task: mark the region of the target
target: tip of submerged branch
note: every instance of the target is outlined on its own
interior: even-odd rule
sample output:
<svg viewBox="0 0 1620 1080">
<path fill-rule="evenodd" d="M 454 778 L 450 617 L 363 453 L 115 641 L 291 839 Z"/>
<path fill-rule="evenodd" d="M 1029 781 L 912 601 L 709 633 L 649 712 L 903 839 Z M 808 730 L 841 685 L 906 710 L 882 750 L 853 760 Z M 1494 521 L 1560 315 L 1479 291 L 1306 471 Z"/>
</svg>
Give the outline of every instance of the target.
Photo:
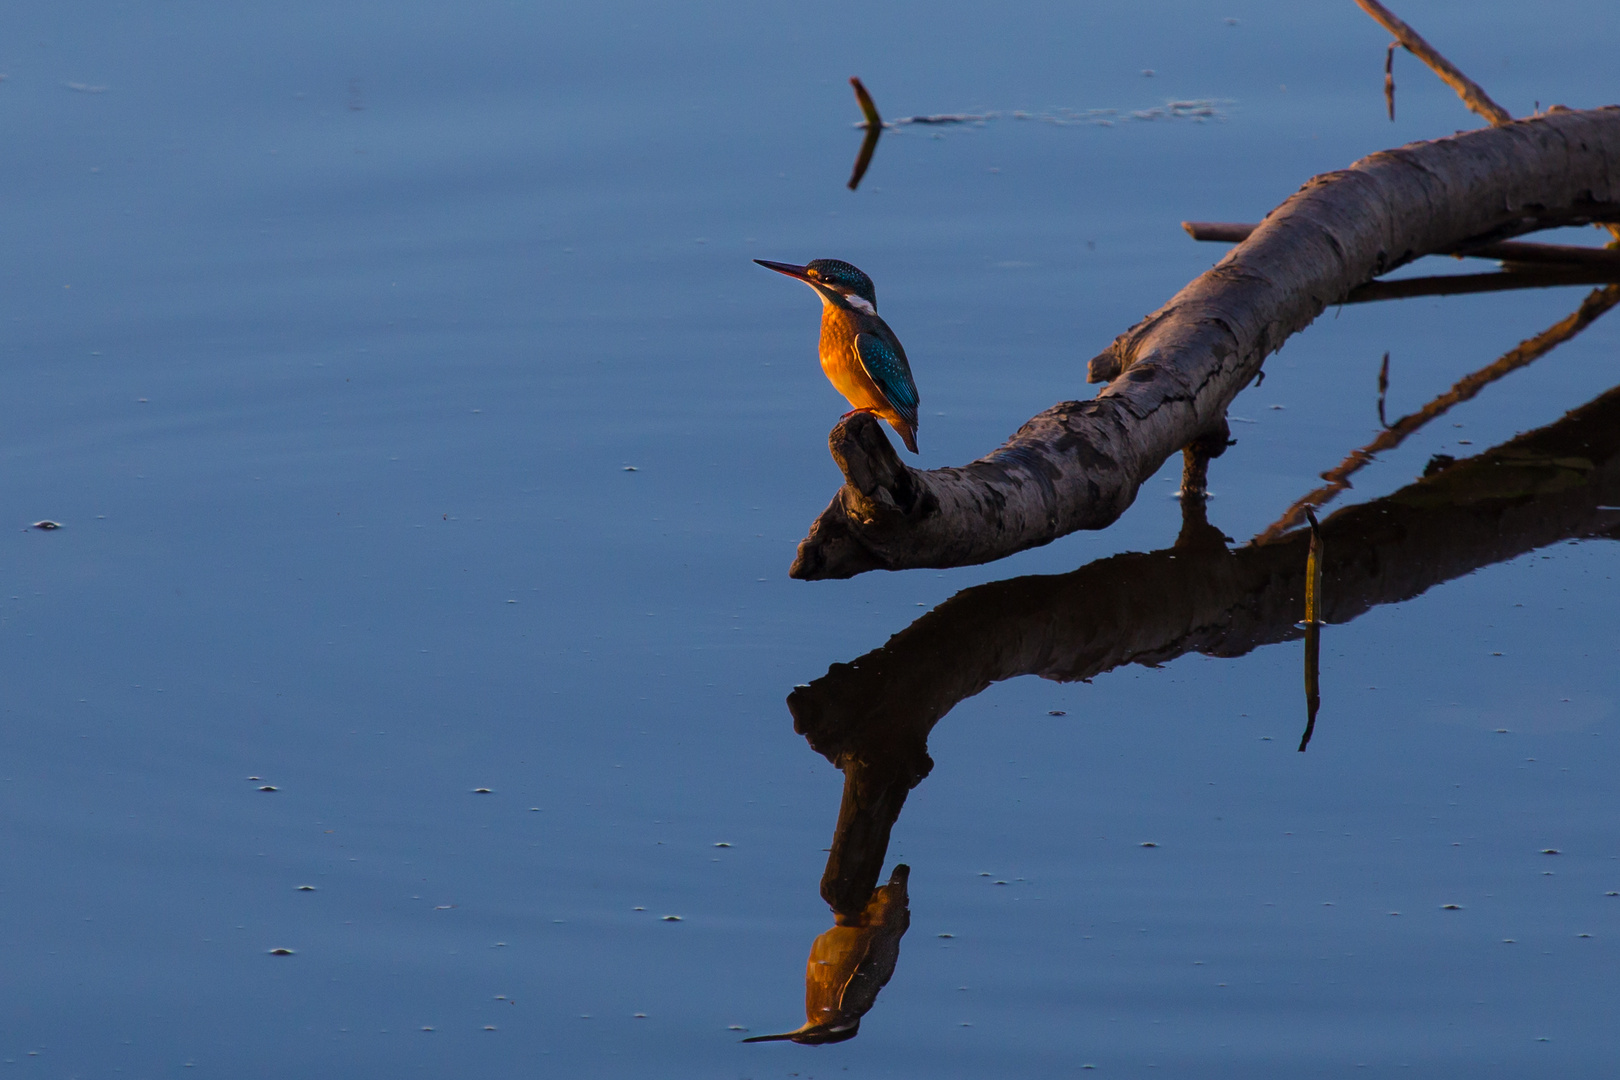
<svg viewBox="0 0 1620 1080">
<path fill-rule="evenodd" d="M 883 122 L 872 98 L 858 77 L 851 77 L 849 80 L 866 123 L 870 128 L 881 129 Z"/>
</svg>

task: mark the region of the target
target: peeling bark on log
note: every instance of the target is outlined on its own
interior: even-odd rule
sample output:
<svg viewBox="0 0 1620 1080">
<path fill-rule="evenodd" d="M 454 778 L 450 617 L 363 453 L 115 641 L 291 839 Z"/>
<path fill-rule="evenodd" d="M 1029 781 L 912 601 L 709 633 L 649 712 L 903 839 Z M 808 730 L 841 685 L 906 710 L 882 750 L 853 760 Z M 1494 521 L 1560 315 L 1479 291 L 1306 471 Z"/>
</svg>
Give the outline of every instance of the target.
<svg viewBox="0 0 1620 1080">
<path fill-rule="evenodd" d="M 1019 577 L 964 590 L 852 663 L 840 663 L 787 698 L 797 732 L 845 774 L 843 796 L 821 891 L 835 910 L 858 909 L 876 884 L 894 824 L 910 791 L 932 771 L 927 741 L 933 727 L 959 703 L 999 681 L 1030 674 L 1061 682 L 1081 681 L 1128 664 L 1156 666 L 1190 653 L 1236 658 L 1264 645 L 1299 638 L 1306 588 L 1309 534 L 1303 531 L 1229 551 L 1220 533 L 1201 520 L 1202 501 L 1192 501 L 1183 535 L 1171 550 L 1106 557 L 1067 574 Z M 1323 521 L 1322 614 L 1329 625 L 1347 623 L 1375 607 L 1410 600 L 1436 585 L 1572 538 L 1620 537 L 1620 391 L 1615 389 L 1555 423 L 1440 471 L 1384 498 L 1341 510 Z"/>
<path fill-rule="evenodd" d="M 1369 155 L 1345 170 L 1316 177 L 1266 218 L 1249 238 L 1091 362 L 1092 381 L 1112 380 L 1094 400 L 1063 402 L 1032 418 L 998 450 L 966 466 L 923 471 L 904 466 L 871 415 L 856 414 L 835 425 L 828 443 L 847 481 L 801 543 L 789 574 L 804 580 L 844 578 L 872 569 L 938 568 L 983 563 L 1049 542 L 1074 530 L 1105 528 L 1129 507 L 1142 483 L 1175 451 L 1218 430 L 1229 404 L 1288 338 L 1368 280 L 1424 255 L 1498 241 L 1544 228 L 1620 220 L 1620 105 L 1585 111 L 1557 109 L 1534 118 Z"/>
</svg>

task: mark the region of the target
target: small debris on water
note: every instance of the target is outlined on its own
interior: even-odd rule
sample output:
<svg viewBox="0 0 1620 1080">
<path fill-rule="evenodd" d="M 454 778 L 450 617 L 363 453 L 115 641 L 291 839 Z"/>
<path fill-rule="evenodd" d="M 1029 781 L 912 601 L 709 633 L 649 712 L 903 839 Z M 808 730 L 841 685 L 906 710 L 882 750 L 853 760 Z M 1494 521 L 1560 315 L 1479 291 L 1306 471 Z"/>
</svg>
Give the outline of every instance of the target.
<svg viewBox="0 0 1620 1080">
<path fill-rule="evenodd" d="M 484 1031 L 495 1031 L 498 1029 L 493 1025 L 485 1025 L 483 1028 Z"/>
<path fill-rule="evenodd" d="M 1548 848 L 1541 851 L 1542 854 L 1547 855 L 1557 855 L 1562 853 L 1559 849 Z"/>
<path fill-rule="evenodd" d="M 1155 848 L 1159 845 L 1155 842 L 1147 841 L 1149 842 L 1143 842 L 1139 845 L 1144 848 Z"/>
<path fill-rule="evenodd" d="M 1442 910 L 1462 910 L 1462 906 L 1454 903 L 1450 903 L 1442 905 Z"/>
<path fill-rule="evenodd" d="M 282 947 L 268 949 L 269 955 L 276 956 L 289 956 L 294 955 L 294 950 Z"/>
<path fill-rule="evenodd" d="M 32 528 L 46 531 L 55 530 L 61 528 L 61 524 L 53 520 L 45 519 L 36 522 L 32 524 Z"/>
<path fill-rule="evenodd" d="M 419 1029 L 423 1032 L 432 1032 L 436 1029 L 431 1026 L 424 1025 Z"/>
<path fill-rule="evenodd" d="M 622 471 L 630 472 L 634 472 L 639 471 L 637 467 L 633 466 L 624 466 Z"/>
<path fill-rule="evenodd" d="M 304 884 L 296 887 L 296 891 L 316 891 L 316 886 Z"/>
<path fill-rule="evenodd" d="M 646 1013 L 635 1013 L 632 1018 L 637 1018 L 639 1019 L 648 1017 Z"/>
<path fill-rule="evenodd" d="M 728 842 L 716 842 L 713 846 L 717 848 L 729 848 L 733 846 Z"/>
<path fill-rule="evenodd" d="M 682 921 L 682 917 L 678 915 L 666 915 L 662 917 L 662 921 L 669 921 L 671 922 Z"/>
<path fill-rule="evenodd" d="M 941 939 L 953 939 L 954 935 L 950 933 L 941 933 L 936 936 Z"/>
<path fill-rule="evenodd" d="M 1047 715 L 1057 717 L 1066 715 L 1066 711 L 1062 710 L 1049 710 Z"/>
<path fill-rule="evenodd" d="M 276 786 L 267 784 L 259 787 L 258 791 L 265 792 L 275 792 L 279 790 Z"/>
<path fill-rule="evenodd" d="M 492 789 L 485 787 L 474 788 L 472 793 L 485 794 L 493 793 Z"/>
<path fill-rule="evenodd" d="M 750 1029 L 740 1025 L 733 1024 L 728 1026 L 728 1030 L 735 1031 L 746 1031 Z"/>
</svg>

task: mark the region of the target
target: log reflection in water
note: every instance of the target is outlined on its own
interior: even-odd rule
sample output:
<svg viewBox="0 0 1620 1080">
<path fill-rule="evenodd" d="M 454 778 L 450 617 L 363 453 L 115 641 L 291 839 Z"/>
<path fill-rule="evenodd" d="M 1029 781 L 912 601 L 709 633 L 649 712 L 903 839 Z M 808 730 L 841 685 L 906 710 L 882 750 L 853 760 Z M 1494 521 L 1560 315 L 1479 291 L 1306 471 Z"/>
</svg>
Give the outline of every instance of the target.
<svg viewBox="0 0 1620 1080">
<path fill-rule="evenodd" d="M 1158 552 L 1117 554 L 1064 575 L 1022 577 L 964 590 L 893 637 L 886 645 L 794 691 L 787 700 L 799 734 L 845 773 L 842 803 L 820 893 L 837 913 L 862 912 L 877 881 L 892 828 L 911 789 L 932 770 L 926 742 L 930 731 L 957 703 L 1004 679 L 1030 674 L 1060 681 L 1082 680 L 1128 663 L 1156 665 L 1191 652 L 1233 658 L 1268 643 L 1295 639 L 1305 590 L 1308 536 L 1300 531 L 1235 550 L 1226 549 L 1217 530 L 1198 519 L 1189 520 L 1176 547 Z M 1620 392 L 1617 388 L 1550 425 L 1436 472 L 1382 499 L 1342 509 L 1323 522 L 1324 621 L 1344 624 L 1376 606 L 1409 600 L 1433 586 L 1560 540 L 1620 534 Z M 1195 516 L 1201 501 L 1188 500 Z"/>
<path fill-rule="evenodd" d="M 1531 363 L 1582 332 L 1589 324 L 1620 303 L 1620 283 L 1592 291 L 1576 311 L 1541 333 L 1520 343 L 1494 362 L 1458 381 L 1451 389 L 1391 425 L 1384 422 L 1384 398 L 1388 385 L 1388 352 L 1380 369 L 1378 406 L 1379 420 L 1384 429 L 1371 443 L 1350 453 L 1338 466 L 1320 475 L 1328 484 L 1305 495 L 1256 538 L 1260 541 L 1271 539 L 1300 524 L 1308 507 L 1320 508 L 1351 485 L 1351 477 L 1380 453 L 1398 447 L 1408 436 L 1461 403 L 1473 399 L 1484 387 Z"/>
</svg>

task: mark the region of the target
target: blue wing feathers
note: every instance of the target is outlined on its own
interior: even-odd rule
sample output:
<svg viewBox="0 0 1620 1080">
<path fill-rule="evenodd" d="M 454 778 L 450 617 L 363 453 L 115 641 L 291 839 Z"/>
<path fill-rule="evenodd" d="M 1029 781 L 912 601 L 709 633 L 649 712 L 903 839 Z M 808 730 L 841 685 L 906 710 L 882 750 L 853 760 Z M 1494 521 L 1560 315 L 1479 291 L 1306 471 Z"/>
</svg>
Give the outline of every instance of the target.
<svg viewBox="0 0 1620 1080">
<path fill-rule="evenodd" d="M 893 408 L 912 426 L 916 426 L 919 397 L 907 362 L 903 354 L 875 334 L 861 333 L 855 339 L 856 350 L 868 375 Z"/>
</svg>

